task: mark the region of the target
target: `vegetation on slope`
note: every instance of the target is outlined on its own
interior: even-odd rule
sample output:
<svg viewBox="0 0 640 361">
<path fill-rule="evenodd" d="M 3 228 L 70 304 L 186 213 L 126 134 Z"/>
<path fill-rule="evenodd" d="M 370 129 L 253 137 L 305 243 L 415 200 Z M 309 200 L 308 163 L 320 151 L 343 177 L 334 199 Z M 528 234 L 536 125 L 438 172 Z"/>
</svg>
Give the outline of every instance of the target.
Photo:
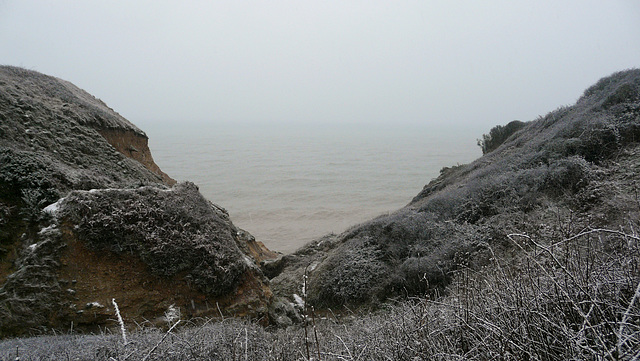
<svg viewBox="0 0 640 361">
<path fill-rule="evenodd" d="M 504 126 L 498 125 L 491 129 L 489 133 L 483 135 L 482 139 L 478 139 L 478 146 L 480 146 L 484 155 L 496 149 L 510 137 L 510 136 L 523 127 L 524 127 L 525 123 L 517 120 L 515 120 Z"/>
<path fill-rule="evenodd" d="M 42 211 L 44 207 L 55 202 L 72 190 L 114 187 L 138 187 L 142 185 L 164 186 L 161 178 L 147 169 L 140 163 L 119 152 L 97 132 L 104 127 L 130 132 L 137 136 L 146 137 L 141 131 L 98 100 L 69 83 L 53 77 L 15 67 L 0 65 L 0 336 L 39 327 L 49 322 L 60 309 L 58 302 L 64 291 L 55 273 L 62 247 L 59 232 L 50 226 L 52 218 Z"/>
<path fill-rule="evenodd" d="M 244 256 L 236 244 L 238 230 L 232 224 L 225 210 L 214 205 L 203 197 L 193 183 L 183 183 L 166 190 L 151 187 L 145 187 L 134 190 L 113 189 L 90 191 L 73 191 L 61 202 L 59 214 L 63 224 L 68 222 L 73 226 L 71 231 L 93 250 L 136 255 L 157 275 L 169 277 L 184 273 L 189 281 L 206 293 L 217 296 L 233 291 L 248 268 L 255 265 Z"/>
<path fill-rule="evenodd" d="M 431 182 L 403 209 L 367 222 L 333 238 L 331 245 L 307 258 L 308 247 L 283 260 L 291 265 L 272 281 L 276 294 L 280 288 L 290 287 L 285 279 L 293 270 L 315 264 L 310 273 L 310 301 L 318 307 L 334 307 L 376 304 L 391 297 L 419 295 L 428 292 L 441 292 L 451 280 L 451 275 L 462 261 L 475 269 L 489 263 L 492 248 L 499 253 L 512 251 L 513 246 L 506 236 L 511 233 L 523 233 L 547 238 L 553 233 L 548 228 L 559 216 L 572 215 L 572 230 L 593 227 L 618 227 L 638 212 L 634 197 L 636 174 L 616 181 L 616 187 L 610 187 L 611 174 L 620 170 L 617 162 L 628 152 L 633 152 L 640 136 L 640 70 L 631 70 L 614 74 L 588 89 L 575 105 L 560 108 L 539 119 L 526 123 L 492 151 L 470 164 L 444 169 L 439 177 Z M 295 263 L 306 257 L 308 261 Z"/>
</svg>

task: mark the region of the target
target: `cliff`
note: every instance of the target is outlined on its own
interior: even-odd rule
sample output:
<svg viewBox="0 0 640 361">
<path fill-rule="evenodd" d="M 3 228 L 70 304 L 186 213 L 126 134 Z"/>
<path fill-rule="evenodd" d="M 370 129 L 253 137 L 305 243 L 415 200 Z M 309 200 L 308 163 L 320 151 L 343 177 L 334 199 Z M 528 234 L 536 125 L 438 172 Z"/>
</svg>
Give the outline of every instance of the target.
<svg viewBox="0 0 640 361">
<path fill-rule="evenodd" d="M 113 325 L 113 298 L 118 302 L 123 318 L 129 322 L 161 319 L 169 307 L 178 307 L 185 317 L 227 315 L 265 316 L 272 296 L 266 279 L 256 263 L 274 256 L 245 232 L 235 227 L 224 209 L 204 199 L 193 183 L 177 184 L 154 163 L 143 132 L 90 94 L 61 79 L 14 67 L 1 66 L 0 75 L 0 336 L 42 332 L 53 329 L 84 328 L 89 330 Z"/>
<path fill-rule="evenodd" d="M 404 208 L 356 226 L 340 235 L 328 235 L 269 265 L 274 293 L 287 298 L 302 292 L 298 280 L 306 271 L 309 277 L 309 300 L 319 307 L 329 307 L 373 305 L 392 297 L 443 293 L 460 266 L 477 270 L 488 265 L 495 256 L 504 257 L 517 253 L 508 234 L 526 234 L 537 239 L 555 239 L 569 236 L 580 230 L 598 228 L 620 229 L 635 224 L 640 214 L 637 185 L 640 181 L 640 70 L 627 70 L 604 78 L 584 92 L 576 104 L 560 108 L 538 119 L 505 127 L 497 126 L 479 142 L 486 154 L 472 163 L 442 169 L 439 177 L 433 180 Z"/>
</svg>

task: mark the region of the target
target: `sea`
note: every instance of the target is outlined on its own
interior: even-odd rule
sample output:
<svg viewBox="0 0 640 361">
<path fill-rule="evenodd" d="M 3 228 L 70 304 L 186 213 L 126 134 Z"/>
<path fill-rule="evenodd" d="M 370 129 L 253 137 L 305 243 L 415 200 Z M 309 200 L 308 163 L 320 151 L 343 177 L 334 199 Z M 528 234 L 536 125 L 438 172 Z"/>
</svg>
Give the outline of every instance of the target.
<svg viewBox="0 0 640 361">
<path fill-rule="evenodd" d="M 230 124 L 184 124 L 147 128 L 150 148 L 155 161 L 162 170 L 178 181 L 191 181 L 198 185 L 201 193 L 210 201 L 226 209 L 234 225 L 247 231 L 270 249 L 286 254 L 294 251 L 310 241 L 331 233 L 340 233 L 353 226 L 378 216 L 392 212 L 408 204 L 426 184 L 437 176 L 443 167 L 467 163 L 479 157 L 482 153 L 475 140 L 482 135 L 471 127 L 452 127 L 415 124 L 306 124 L 286 123 Z"/>
</svg>

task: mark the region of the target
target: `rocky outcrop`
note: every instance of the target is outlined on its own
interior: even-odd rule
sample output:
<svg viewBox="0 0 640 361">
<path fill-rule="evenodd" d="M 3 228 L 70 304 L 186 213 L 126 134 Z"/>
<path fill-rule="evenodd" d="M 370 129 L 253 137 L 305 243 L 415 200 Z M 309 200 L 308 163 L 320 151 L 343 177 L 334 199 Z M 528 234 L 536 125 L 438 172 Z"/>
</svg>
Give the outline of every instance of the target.
<svg viewBox="0 0 640 361">
<path fill-rule="evenodd" d="M 2 66 L 0 74 L 0 337 L 75 327 L 89 330 L 113 325 L 113 298 L 117 301 L 124 319 L 129 322 L 163 322 L 164 313 L 170 309 L 179 310 L 185 318 L 205 316 L 241 316 L 266 317 L 272 296 L 268 283 L 257 263 L 275 256 L 250 235 L 234 226 L 225 210 L 204 199 L 193 183 L 177 184 L 154 163 L 143 132 L 97 99 L 66 81 L 24 69 Z"/>
</svg>

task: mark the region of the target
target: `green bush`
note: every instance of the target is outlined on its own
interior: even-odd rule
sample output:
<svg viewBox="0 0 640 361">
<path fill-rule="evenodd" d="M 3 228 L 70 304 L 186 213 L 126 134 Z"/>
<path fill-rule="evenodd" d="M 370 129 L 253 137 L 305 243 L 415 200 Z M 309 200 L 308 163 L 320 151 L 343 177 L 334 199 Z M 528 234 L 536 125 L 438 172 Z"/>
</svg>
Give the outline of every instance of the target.
<svg viewBox="0 0 640 361">
<path fill-rule="evenodd" d="M 519 130 L 524 127 L 525 123 L 521 121 L 515 120 L 504 126 L 498 125 L 490 130 L 489 134 L 484 134 L 482 138 L 478 140 L 478 144 L 481 148 L 484 155 L 498 148 L 502 144 L 513 134 Z"/>
</svg>

